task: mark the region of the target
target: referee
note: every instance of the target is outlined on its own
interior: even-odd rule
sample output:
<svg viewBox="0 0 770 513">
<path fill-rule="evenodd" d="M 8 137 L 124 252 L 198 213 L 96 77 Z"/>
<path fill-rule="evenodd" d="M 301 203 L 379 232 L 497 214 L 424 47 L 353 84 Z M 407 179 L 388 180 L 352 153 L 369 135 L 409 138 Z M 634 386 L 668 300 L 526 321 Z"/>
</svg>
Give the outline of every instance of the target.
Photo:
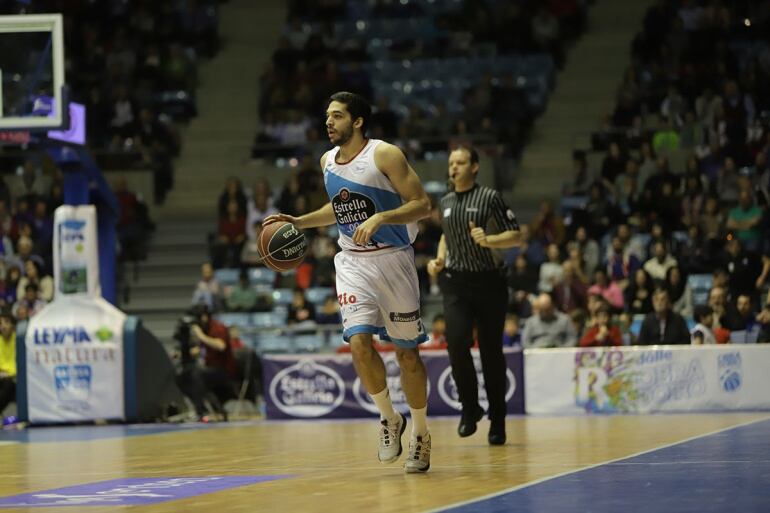
<svg viewBox="0 0 770 513">
<path fill-rule="evenodd" d="M 438 275 L 442 291 L 449 357 L 462 408 L 458 433 L 462 438 L 472 435 L 485 412 L 478 402 L 478 381 L 470 350 L 473 344 L 473 326 L 477 326 L 479 348 L 489 407 L 490 428 L 487 441 L 493 445 L 503 445 L 506 440 L 505 425 L 506 403 L 506 365 L 502 349 L 502 336 L 508 296 L 507 286 L 501 260 L 494 255 L 492 249 L 511 247 L 518 242 L 518 224 L 514 214 L 506 205 L 498 191 L 476 184 L 479 162 L 478 152 L 471 147 L 460 147 L 451 152 L 449 159 L 449 179 L 455 190 L 447 194 L 439 201 L 443 233 L 436 257 L 428 263 L 428 272 L 434 276 Z"/>
</svg>

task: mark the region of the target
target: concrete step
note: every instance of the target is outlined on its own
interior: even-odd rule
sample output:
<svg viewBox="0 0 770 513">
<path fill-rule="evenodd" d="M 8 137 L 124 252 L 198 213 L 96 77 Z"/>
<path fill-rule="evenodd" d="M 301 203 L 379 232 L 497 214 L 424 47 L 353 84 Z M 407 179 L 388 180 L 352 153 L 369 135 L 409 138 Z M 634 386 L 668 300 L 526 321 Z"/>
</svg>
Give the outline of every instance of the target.
<svg viewBox="0 0 770 513">
<path fill-rule="evenodd" d="M 151 313 L 164 313 L 171 315 L 181 316 L 184 312 L 190 308 L 191 304 L 190 300 L 191 294 L 186 297 L 157 297 L 159 296 L 145 298 L 140 302 L 134 301 L 121 305 L 125 312 L 142 316 Z"/>
<path fill-rule="evenodd" d="M 189 299 L 192 295 L 195 289 L 195 283 L 191 283 L 192 281 L 187 276 L 187 282 L 183 284 L 171 285 L 167 283 L 156 283 L 146 281 L 142 283 L 133 284 L 130 288 L 129 295 L 130 304 L 141 303 L 158 297 L 169 298 L 185 297 Z M 180 282 L 183 277 L 180 276 Z"/>
<path fill-rule="evenodd" d="M 167 288 L 188 287 L 191 293 L 200 276 L 196 275 L 191 276 L 186 273 L 174 273 L 160 274 L 155 276 L 142 274 L 140 273 L 138 280 L 129 280 L 129 286 L 135 290 L 146 290 L 160 288 Z"/>
</svg>

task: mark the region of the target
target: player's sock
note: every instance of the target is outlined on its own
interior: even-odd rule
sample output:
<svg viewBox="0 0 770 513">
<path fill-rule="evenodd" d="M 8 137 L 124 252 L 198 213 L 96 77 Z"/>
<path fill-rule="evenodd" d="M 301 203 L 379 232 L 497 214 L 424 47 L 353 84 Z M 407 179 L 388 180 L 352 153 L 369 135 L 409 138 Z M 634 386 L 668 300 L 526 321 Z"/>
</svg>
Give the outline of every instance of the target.
<svg viewBox="0 0 770 513">
<path fill-rule="evenodd" d="M 393 421 L 397 421 L 401 419 L 394 409 L 389 394 L 387 386 L 381 392 L 374 394 L 369 394 L 380 412 L 380 418 L 384 420 Z"/>
<path fill-rule="evenodd" d="M 411 416 L 412 420 L 412 438 L 419 436 L 424 436 L 428 433 L 427 420 L 427 404 L 425 407 L 418 409 L 412 408 L 410 407 Z"/>
</svg>

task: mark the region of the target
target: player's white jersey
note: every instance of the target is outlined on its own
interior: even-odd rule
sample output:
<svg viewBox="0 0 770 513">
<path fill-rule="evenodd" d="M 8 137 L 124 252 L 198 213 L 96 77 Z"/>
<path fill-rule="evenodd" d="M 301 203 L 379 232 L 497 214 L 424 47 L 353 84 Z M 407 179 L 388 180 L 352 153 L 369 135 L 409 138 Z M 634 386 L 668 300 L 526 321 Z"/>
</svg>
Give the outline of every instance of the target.
<svg viewBox="0 0 770 513">
<path fill-rule="evenodd" d="M 418 229 L 415 222 L 404 225 L 382 225 L 374 235 L 366 247 L 356 245 L 351 238 L 356 228 L 377 212 L 398 208 L 404 202 L 388 178 L 377 168 L 374 158 L 375 148 L 383 141 L 371 138 L 353 159 L 345 163 L 337 163 L 339 147 L 330 150 L 327 156 L 323 172 L 325 186 L 334 210 L 339 234 L 339 246 L 344 250 L 356 250 L 392 247 L 397 248 L 409 246 L 415 239 Z"/>
</svg>

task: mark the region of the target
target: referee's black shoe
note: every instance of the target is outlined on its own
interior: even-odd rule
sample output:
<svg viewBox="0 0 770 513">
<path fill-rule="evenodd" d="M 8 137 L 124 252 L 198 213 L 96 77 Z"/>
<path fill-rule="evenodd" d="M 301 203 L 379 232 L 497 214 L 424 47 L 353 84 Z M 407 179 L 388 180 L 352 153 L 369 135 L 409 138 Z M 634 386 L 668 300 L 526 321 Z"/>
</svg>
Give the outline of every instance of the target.
<svg viewBox="0 0 770 513">
<path fill-rule="evenodd" d="M 488 441 L 490 445 L 504 445 L 506 442 L 505 420 L 491 420 L 490 427 L 488 435 Z"/>
<path fill-rule="evenodd" d="M 474 409 L 469 410 L 463 409 L 460 422 L 458 428 L 458 433 L 460 437 L 468 437 L 475 433 L 477 429 L 477 423 L 480 421 L 484 414 L 484 410 L 477 404 Z"/>
</svg>

